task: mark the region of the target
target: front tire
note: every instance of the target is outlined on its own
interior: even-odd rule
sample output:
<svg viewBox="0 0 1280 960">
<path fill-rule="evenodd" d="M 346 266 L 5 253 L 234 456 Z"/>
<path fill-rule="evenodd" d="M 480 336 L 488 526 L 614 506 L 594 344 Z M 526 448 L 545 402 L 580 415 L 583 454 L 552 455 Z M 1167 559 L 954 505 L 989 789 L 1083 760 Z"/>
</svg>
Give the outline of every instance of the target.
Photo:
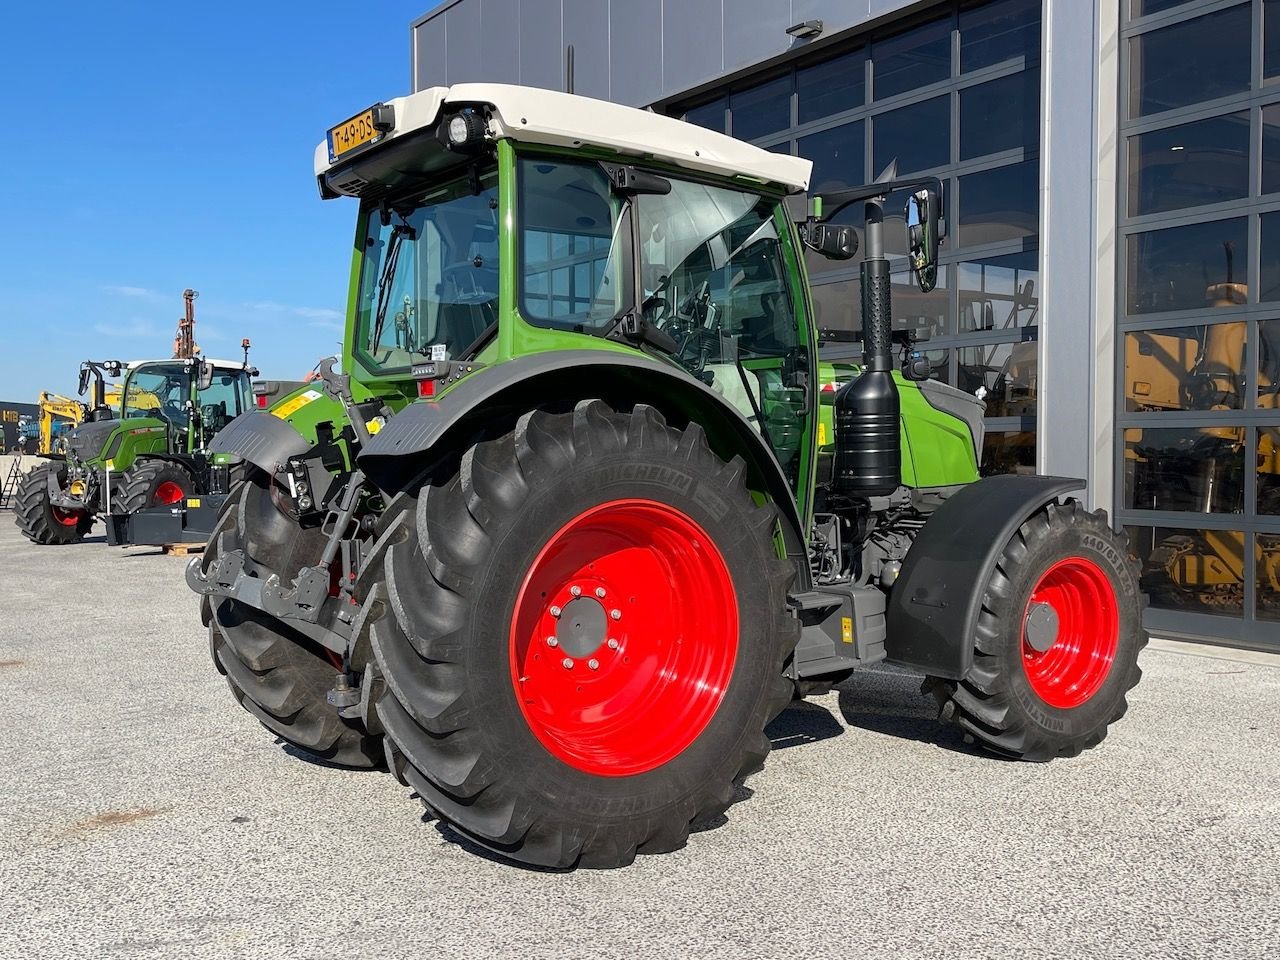
<svg viewBox="0 0 1280 960">
<path fill-rule="evenodd" d="M 232 599 L 205 597 L 201 601 L 202 618 L 209 629 L 210 649 L 217 670 L 224 675 L 236 701 L 275 735 L 314 757 L 334 765 L 366 769 L 383 765 L 384 753 L 380 741 L 360 721 L 339 716 L 326 699 L 341 669 L 333 654 L 272 616 Z M 224 505 L 203 558 L 202 567 L 206 572 L 224 550 L 243 549 L 246 570 L 263 579 L 276 572 L 284 584 L 290 584 L 301 566 L 318 558 L 324 541 L 318 530 L 305 530 L 274 508 L 265 474 L 258 473 L 241 483 Z"/>
<path fill-rule="evenodd" d="M 735 785 L 760 768 L 771 746 L 763 728 L 790 702 L 782 666 L 798 640 L 799 624 L 785 609 L 794 568 L 774 550 L 775 510 L 751 500 L 740 458 L 726 464 L 711 451 L 696 424 L 677 431 L 646 405 L 622 415 L 599 401 L 584 401 L 571 413 L 528 412 L 509 433 L 474 445 L 455 466 L 428 481 L 386 521 L 385 599 L 372 625 L 373 651 L 385 683 L 376 713 L 386 732 L 391 770 L 416 790 L 430 810 L 473 841 L 522 863 L 556 868 L 622 866 L 640 854 L 673 851 L 686 843 L 692 822 L 721 813 L 733 800 Z"/>
<path fill-rule="evenodd" d="M 984 591 L 971 667 L 960 682 L 931 678 L 925 682 L 939 700 L 942 719 L 952 721 L 986 749 L 1009 758 L 1038 761 L 1074 756 L 1098 744 L 1127 710 L 1126 694 L 1142 676 L 1136 658 L 1148 639 L 1141 622 L 1144 599 L 1139 589 L 1137 564 L 1128 557 L 1127 543 L 1111 529 L 1103 512 L 1089 513 L 1075 500 L 1045 505 L 1021 526 L 1004 549 Z"/>
<path fill-rule="evenodd" d="M 23 475 L 15 492 L 14 506 L 15 522 L 22 534 L 34 543 L 41 545 L 63 545 L 79 542 L 92 529 L 93 517 L 85 511 L 67 511 L 50 504 L 48 489 L 48 473 L 56 467 L 64 469 L 57 464 L 46 463 L 37 466 Z"/>
<path fill-rule="evenodd" d="M 180 503 L 195 493 L 195 485 L 191 475 L 185 468 L 173 462 L 159 459 L 146 459 L 138 462 L 130 469 L 124 473 L 113 491 L 111 510 L 112 514 L 132 514 L 143 509 Z"/>
</svg>

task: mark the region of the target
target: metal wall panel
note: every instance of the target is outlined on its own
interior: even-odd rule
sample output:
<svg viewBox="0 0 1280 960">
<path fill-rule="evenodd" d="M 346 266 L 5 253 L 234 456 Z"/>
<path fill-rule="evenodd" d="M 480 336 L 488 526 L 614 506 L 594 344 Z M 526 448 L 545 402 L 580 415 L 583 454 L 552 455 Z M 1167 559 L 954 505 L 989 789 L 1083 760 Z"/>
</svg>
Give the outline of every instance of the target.
<svg viewBox="0 0 1280 960">
<path fill-rule="evenodd" d="M 765 0 L 724 0 L 724 70 L 731 71 L 777 56 L 787 51 L 795 41 L 784 32 L 794 22 L 788 4 Z"/>
<path fill-rule="evenodd" d="M 873 4 L 872 0 L 792 0 L 790 13 L 792 17 L 787 25 L 814 19 L 822 19 L 825 35 L 867 22 Z M 880 0 L 873 5 L 888 8 L 878 11 L 876 16 L 920 2 L 918 0 Z"/>
<path fill-rule="evenodd" d="M 1097 470 L 1091 462 L 1090 424 L 1095 319 L 1114 324 L 1114 317 L 1095 318 L 1091 283 L 1094 265 L 1093 225 L 1094 129 L 1094 88 L 1092 73 L 1098 56 L 1094 46 L 1095 4 L 1071 0 L 1045 0 L 1043 17 L 1042 94 L 1041 229 L 1042 262 L 1048 267 L 1041 272 L 1041 310 L 1039 406 L 1041 420 L 1037 467 L 1041 473 L 1086 478 Z"/>
<path fill-rule="evenodd" d="M 513 25 L 519 25 L 522 4 L 527 0 L 481 0 L 481 38 L 483 53 L 482 79 L 488 82 L 520 83 L 523 39 L 521 33 L 512 29 Z"/>
<path fill-rule="evenodd" d="M 561 34 L 562 6 L 561 0 L 519 0 L 520 84 L 556 90 L 563 89 L 563 66 L 564 58 Z"/>
<path fill-rule="evenodd" d="M 566 44 L 574 44 L 576 92 L 637 106 L 677 98 L 692 88 L 809 46 L 786 35 L 788 25 L 816 18 L 824 23 L 823 39 L 893 13 L 929 6 L 929 0 L 517 0 L 456 0 L 439 6 L 414 25 L 416 50 L 413 74 L 414 90 L 430 85 L 481 79 L 508 79 L 513 66 L 519 70 L 520 83 L 562 89 Z M 448 58 L 442 58 L 445 33 L 451 43 Z M 480 56 L 481 23 L 484 28 L 484 57 Z"/>
<path fill-rule="evenodd" d="M 689 3 L 684 0 L 665 0 L 663 7 L 662 89 L 686 89 L 715 78 L 723 72 L 722 52 L 723 36 L 722 10 L 718 4 Z"/>
<path fill-rule="evenodd" d="M 610 4 L 610 99 L 624 104 L 645 105 L 663 97 L 662 71 L 662 0 L 621 0 Z"/>
<path fill-rule="evenodd" d="M 563 17 L 562 36 L 562 50 L 572 43 L 575 51 L 575 92 L 582 95 L 611 100 L 610 91 L 611 29 L 608 3 L 597 0 L 562 0 Z"/>
<path fill-rule="evenodd" d="M 445 14 L 447 39 L 446 46 L 447 81 L 449 85 L 465 82 L 483 81 L 488 78 L 489 65 L 484 55 L 484 40 L 482 32 L 482 2 L 472 0 L 450 7 Z"/>
<path fill-rule="evenodd" d="M 414 26 L 414 52 L 413 89 L 417 90 L 447 84 L 445 19 L 441 16 Z"/>
</svg>

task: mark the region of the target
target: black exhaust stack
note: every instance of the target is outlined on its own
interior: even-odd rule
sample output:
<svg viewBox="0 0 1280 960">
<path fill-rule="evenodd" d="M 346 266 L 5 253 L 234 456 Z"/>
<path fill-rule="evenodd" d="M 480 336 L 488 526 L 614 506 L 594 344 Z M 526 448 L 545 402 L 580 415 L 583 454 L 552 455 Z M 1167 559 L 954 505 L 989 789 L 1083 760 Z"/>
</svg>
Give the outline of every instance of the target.
<svg viewBox="0 0 1280 960">
<path fill-rule="evenodd" d="M 861 498 L 888 495 L 901 485 L 900 399 L 893 375 L 890 263 L 883 254 L 883 196 L 866 202 L 865 253 L 860 272 L 863 325 L 863 373 L 844 387 L 835 396 L 835 487 L 842 495 Z"/>
</svg>

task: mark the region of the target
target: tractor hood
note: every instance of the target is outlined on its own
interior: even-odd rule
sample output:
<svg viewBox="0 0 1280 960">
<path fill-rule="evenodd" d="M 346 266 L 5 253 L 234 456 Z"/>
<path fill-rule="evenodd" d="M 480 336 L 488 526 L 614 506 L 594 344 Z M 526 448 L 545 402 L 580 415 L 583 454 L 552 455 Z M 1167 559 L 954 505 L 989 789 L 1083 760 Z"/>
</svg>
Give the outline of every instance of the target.
<svg viewBox="0 0 1280 960">
<path fill-rule="evenodd" d="M 70 433 L 68 441 L 72 455 L 78 460 L 86 461 L 98 458 L 112 433 L 122 426 L 121 421 L 109 420 L 82 424 Z"/>
</svg>

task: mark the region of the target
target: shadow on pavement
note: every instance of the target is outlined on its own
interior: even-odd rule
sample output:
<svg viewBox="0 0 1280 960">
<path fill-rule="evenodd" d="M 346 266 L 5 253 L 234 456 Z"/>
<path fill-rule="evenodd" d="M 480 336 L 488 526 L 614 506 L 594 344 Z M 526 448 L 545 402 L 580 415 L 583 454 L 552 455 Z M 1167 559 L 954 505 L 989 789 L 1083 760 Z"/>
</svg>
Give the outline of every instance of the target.
<svg viewBox="0 0 1280 960">
<path fill-rule="evenodd" d="M 771 741 L 773 750 L 777 751 L 824 740 L 843 734 L 843 728 L 827 708 L 817 704 L 801 701 L 792 704 L 770 723 L 765 732 Z"/>
<path fill-rule="evenodd" d="M 920 693 L 921 677 L 912 674 L 880 669 L 856 671 L 853 676 L 836 686 L 839 710 L 846 723 L 854 727 L 900 739 L 932 744 L 941 748 L 968 755 L 983 755 L 977 748 L 966 742 L 964 733 L 959 728 L 939 722 L 936 702 L 932 696 Z"/>
</svg>

